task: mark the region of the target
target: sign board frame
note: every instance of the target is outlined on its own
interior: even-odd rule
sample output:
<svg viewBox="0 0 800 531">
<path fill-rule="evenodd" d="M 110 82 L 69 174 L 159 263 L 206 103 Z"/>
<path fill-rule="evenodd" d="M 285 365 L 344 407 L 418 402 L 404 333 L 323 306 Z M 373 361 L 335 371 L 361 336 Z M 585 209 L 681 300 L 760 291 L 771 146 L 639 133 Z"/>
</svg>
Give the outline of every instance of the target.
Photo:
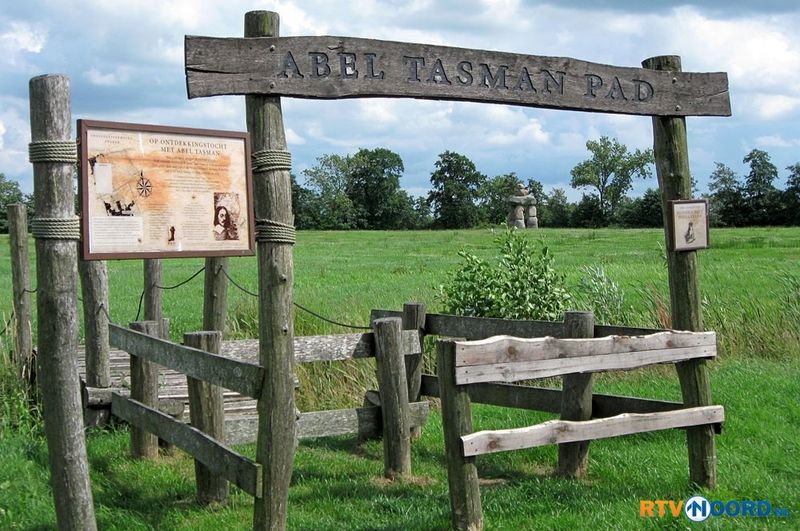
<svg viewBox="0 0 800 531">
<path fill-rule="evenodd" d="M 80 119 L 78 123 L 79 167 L 79 190 L 81 218 L 82 252 L 84 260 L 232 256 L 254 256 L 255 234 L 250 134 L 240 132 Z M 116 152 L 97 152 L 101 143 L 106 149 L 118 142 L 121 148 Z M 115 242 L 115 226 L 124 232 L 118 236 L 128 244 Z M 129 230 L 130 226 L 138 237 L 139 249 Z M 129 147 L 134 139 L 138 148 Z M 102 168 L 102 183 L 97 179 Z M 132 250 L 119 250 L 123 245 Z"/>
<path fill-rule="evenodd" d="M 690 200 L 669 200 L 669 219 L 671 235 L 670 242 L 670 250 L 679 252 L 684 251 L 691 251 L 708 248 L 710 244 L 709 232 L 708 203 L 707 199 L 694 199 Z"/>
</svg>

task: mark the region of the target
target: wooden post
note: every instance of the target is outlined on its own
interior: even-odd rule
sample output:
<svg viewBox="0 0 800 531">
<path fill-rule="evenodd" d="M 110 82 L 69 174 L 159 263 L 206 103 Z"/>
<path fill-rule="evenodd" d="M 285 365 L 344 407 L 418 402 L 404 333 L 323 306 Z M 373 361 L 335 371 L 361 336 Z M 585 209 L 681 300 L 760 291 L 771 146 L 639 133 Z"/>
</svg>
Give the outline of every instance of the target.
<svg viewBox="0 0 800 531">
<path fill-rule="evenodd" d="M 32 366 L 33 361 L 32 320 L 32 310 L 30 288 L 30 276 L 28 247 L 27 208 L 25 204 L 12 204 L 7 206 L 11 262 L 13 307 L 15 324 L 15 340 L 14 361 L 20 381 L 27 382 L 34 368 Z"/>
<path fill-rule="evenodd" d="M 130 359 L 131 375 L 131 398 L 149 407 L 158 409 L 158 366 L 153 362 L 131 355 Z M 158 441 L 157 436 L 137 427 L 131 426 L 131 457 L 153 459 L 158 457 Z M 159 337 L 161 328 L 156 321 L 140 321 L 129 324 L 131 329 L 155 337 Z"/>
<path fill-rule="evenodd" d="M 190 413 L 190 421 L 192 425 L 220 442 L 225 443 L 224 420 L 224 406 L 222 388 L 191 377 L 187 377 Z M 228 481 L 210 471 L 205 465 L 195 459 L 195 470 L 198 498 L 200 504 L 221 503 L 227 501 L 229 489 Z M 218 331 L 204 331 L 184 334 L 184 341 L 185 345 L 216 354 L 220 352 L 222 334 Z"/>
<path fill-rule="evenodd" d="M 80 274 L 83 303 L 86 376 L 86 382 L 88 386 L 101 388 L 110 387 L 109 341 L 108 332 L 108 282 L 107 265 L 105 261 L 86 261 L 79 259 L 78 265 Z"/>
<path fill-rule="evenodd" d="M 685 117 L 653 117 L 654 143 L 654 152 L 661 195 L 667 250 L 672 240 L 671 225 L 668 219 L 669 200 L 690 199 L 692 195 L 691 175 L 688 157 L 688 148 Z M 672 327 L 679 330 L 703 331 L 703 324 L 701 300 L 699 285 L 697 251 L 667 251 Z M 687 441 L 691 482 L 709 488 L 716 488 L 716 453 L 713 426 L 699 426 L 687 428 Z M 707 406 L 712 404 L 710 381 L 705 360 L 690 360 L 675 365 L 680 380 L 684 404 L 688 407 Z M 682 70 L 680 56 L 659 56 L 642 61 L 645 68 L 678 72 Z"/>
<path fill-rule="evenodd" d="M 228 266 L 228 257 L 209 257 L 205 259 L 204 286 L 203 327 L 205 331 L 217 330 L 224 335 L 227 306 L 227 296 L 228 282 L 223 272 Z"/>
<path fill-rule="evenodd" d="M 468 434 L 473 432 L 470 400 L 466 386 L 457 386 L 455 376 L 455 344 L 451 341 L 438 341 L 437 346 L 437 371 L 439 382 L 445 447 L 452 523 L 453 528 L 460 530 L 483 530 L 483 518 L 477 470 L 474 457 L 464 457 L 461 436 Z"/>
<path fill-rule="evenodd" d="M 568 420 L 577 421 L 590 420 L 592 413 L 592 395 L 593 373 L 565 375 L 562 380 L 561 420 Z M 579 478 L 586 474 L 588 458 L 589 440 L 572 443 L 559 444 L 557 473 L 563 476 Z M 594 321 L 593 313 L 584 311 L 571 311 L 564 314 L 564 338 L 588 338 L 593 337 Z"/>
<path fill-rule="evenodd" d="M 259 363 L 266 370 L 262 393 L 258 400 L 259 422 L 255 460 L 263 466 L 263 495 L 255 500 L 254 529 L 285 529 L 288 499 L 295 448 L 296 412 L 294 401 L 293 352 L 293 250 L 290 244 L 257 238 L 259 282 Z M 288 225 L 294 224 L 291 208 L 291 193 L 290 172 L 284 168 L 254 172 L 254 195 L 255 215 L 257 220 L 269 220 Z M 247 128 L 251 136 L 253 150 L 287 150 L 280 98 L 269 96 L 246 96 Z M 279 17 L 275 12 L 255 11 L 245 15 L 245 37 L 279 37 Z"/>
<path fill-rule="evenodd" d="M 391 479 L 397 476 L 409 475 L 411 471 L 408 390 L 406 379 L 404 357 L 401 349 L 401 334 L 402 320 L 398 318 L 375 319 L 373 326 L 375 337 L 377 372 L 382 411 L 384 457 L 384 476 Z"/>
<path fill-rule="evenodd" d="M 162 293 L 159 287 L 162 282 L 162 265 L 160 259 L 143 259 L 144 288 L 144 309 L 143 320 L 160 322 L 163 316 L 162 303 Z"/>
<path fill-rule="evenodd" d="M 96 526 L 83 427 L 80 384 L 77 365 L 77 343 L 79 331 L 77 309 L 77 258 L 75 240 L 36 238 L 37 266 L 38 356 L 39 360 L 38 382 L 41 390 L 52 487 L 59 529 L 94 530 Z M 46 75 L 32 78 L 29 85 L 30 101 L 31 138 L 33 142 L 71 140 L 70 82 L 66 76 Z M 64 162 L 34 162 L 33 167 L 36 217 L 62 219 L 74 217 L 73 164 Z"/>
<path fill-rule="evenodd" d="M 420 355 L 409 355 L 405 356 L 406 375 L 408 386 L 408 396 L 409 402 L 418 402 L 422 398 L 420 393 L 423 365 L 425 314 L 426 316 L 426 307 L 424 303 L 405 303 L 403 307 L 403 314 L 402 321 L 404 330 L 417 330 L 419 335 L 420 351 Z M 418 439 L 421 435 L 421 426 L 411 427 L 410 435 L 412 440 Z"/>
</svg>

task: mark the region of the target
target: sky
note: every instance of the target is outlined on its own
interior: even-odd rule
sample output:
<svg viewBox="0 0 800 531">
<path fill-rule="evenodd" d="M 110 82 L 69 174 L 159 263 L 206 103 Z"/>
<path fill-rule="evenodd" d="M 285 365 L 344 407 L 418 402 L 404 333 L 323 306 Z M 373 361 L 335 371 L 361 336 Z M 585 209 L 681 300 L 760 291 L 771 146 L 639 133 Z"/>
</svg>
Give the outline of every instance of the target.
<svg viewBox="0 0 800 531">
<path fill-rule="evenodd" d="M 183 36 L 242 37 L 244 13 L 253 10 L 271 10 L 281 14 L 281 36 L 337 35 L 421 43 L 537 55 L 569 57 L 599 63 L 638 68 L 644 58 L 660 55 L 681 55 L 684 72 L 728 72 L 732 117 L 687 117 L 690 166 L 703 194 L 716 162 L 725 163 L 741 176 L 748 172 L 742 160 L 754 147 L 768 152 L 780 173 L 776 185 L 782 189 L 789 173 L 784 168 L 800 161 L 800 5 L 797 1 L 712 0 L 692 3 L 663 1 L 581 0 L 566 2 L 522 0 L 389 0 L 311 1 L 179 0 L 33 0 L 1 3 L 0 10 L 0 173 L 19 182 L 23 192 L 32 192 L 32 169 L 26 155 L 30 139 L 28 81 L 39 74 L 66 74 L 71 80 L 73 118 L 245 131 L 244 98 L 236 95 L 188 100 L 185 86 Z M 351 154 L 362 148 L 385 147 L 401 155 L 406 170 L 400 185 L 413 195 L 426 195 L 437 156 L 448 149 L 468 156 L 487 177 L 514 172 L 522 179 L 535 178 L 543 183 L 546 193 L 559 186 L 575 201 L 581 192 L 570 188 L 570 170 L 589 156 L 585 141 L 607 135 L 634 149 L 652 147 L 651 118 L 497 105 L 405 99 L 309 100 L 283 98 L 284 121 L 295 173 L 303 183 L 303 172 L 324 154 Z M 635 181 L 634 196 L 658 184 L 654 178 Z"/>
</svg>

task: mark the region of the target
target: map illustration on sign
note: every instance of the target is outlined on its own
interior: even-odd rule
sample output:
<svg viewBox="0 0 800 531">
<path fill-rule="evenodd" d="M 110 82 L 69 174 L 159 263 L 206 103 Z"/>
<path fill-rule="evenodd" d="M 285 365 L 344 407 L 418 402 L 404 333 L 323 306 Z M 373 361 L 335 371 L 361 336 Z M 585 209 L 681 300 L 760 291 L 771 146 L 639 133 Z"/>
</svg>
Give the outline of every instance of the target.
<svg viewBox="0 0 800 531">
<path fill-rule="evenodd" d="M 89 259 L 188 256 L 237 256 L 253 254 L 253 219 L 249 156 L 249 136 L 245 133 L 78 120 L 81 151 L 81 198 L 83 226 L 84 258 Z"/>
</svg>

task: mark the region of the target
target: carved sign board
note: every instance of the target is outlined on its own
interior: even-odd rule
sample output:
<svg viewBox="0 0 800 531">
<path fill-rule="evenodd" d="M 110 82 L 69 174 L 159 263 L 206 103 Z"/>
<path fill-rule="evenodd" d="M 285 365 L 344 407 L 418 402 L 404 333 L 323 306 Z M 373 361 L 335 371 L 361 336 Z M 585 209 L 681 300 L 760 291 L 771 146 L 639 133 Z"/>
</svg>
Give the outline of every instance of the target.
<svg viewBox="0 0 800 531">
<path fill-rule="evenodd" d="M 396 97 L 500 103 L 525 106 L 640 115 L 680 116 L 729 116 L 731 112 L 726 73 L 687 73 L 604 65 L 567 58 L 538 56 L 346 37 L 219 38 L 187 36 L 185 40 L 185 65 L 189 98 L 231 94 L 256 94 L 319 99 L 374 97 Z"/>
<path fill-rule="evenodd" d="M 704 199 L 696 200 L 674 200 L 669 202 L 669 215 L 672 233 L 671 251 L 688 251 L 709 248 L 709 240 L 708 201 Z"/>
<path fill-rule="evenodd" d="M 253 255 L 254 242 L 252 194 L 250 174 L 250 143 L 248 133 L 78 120 L 80 154 L 80 186 L 83 252 L 84 259 L 107 259 Z"/>
</svg>

